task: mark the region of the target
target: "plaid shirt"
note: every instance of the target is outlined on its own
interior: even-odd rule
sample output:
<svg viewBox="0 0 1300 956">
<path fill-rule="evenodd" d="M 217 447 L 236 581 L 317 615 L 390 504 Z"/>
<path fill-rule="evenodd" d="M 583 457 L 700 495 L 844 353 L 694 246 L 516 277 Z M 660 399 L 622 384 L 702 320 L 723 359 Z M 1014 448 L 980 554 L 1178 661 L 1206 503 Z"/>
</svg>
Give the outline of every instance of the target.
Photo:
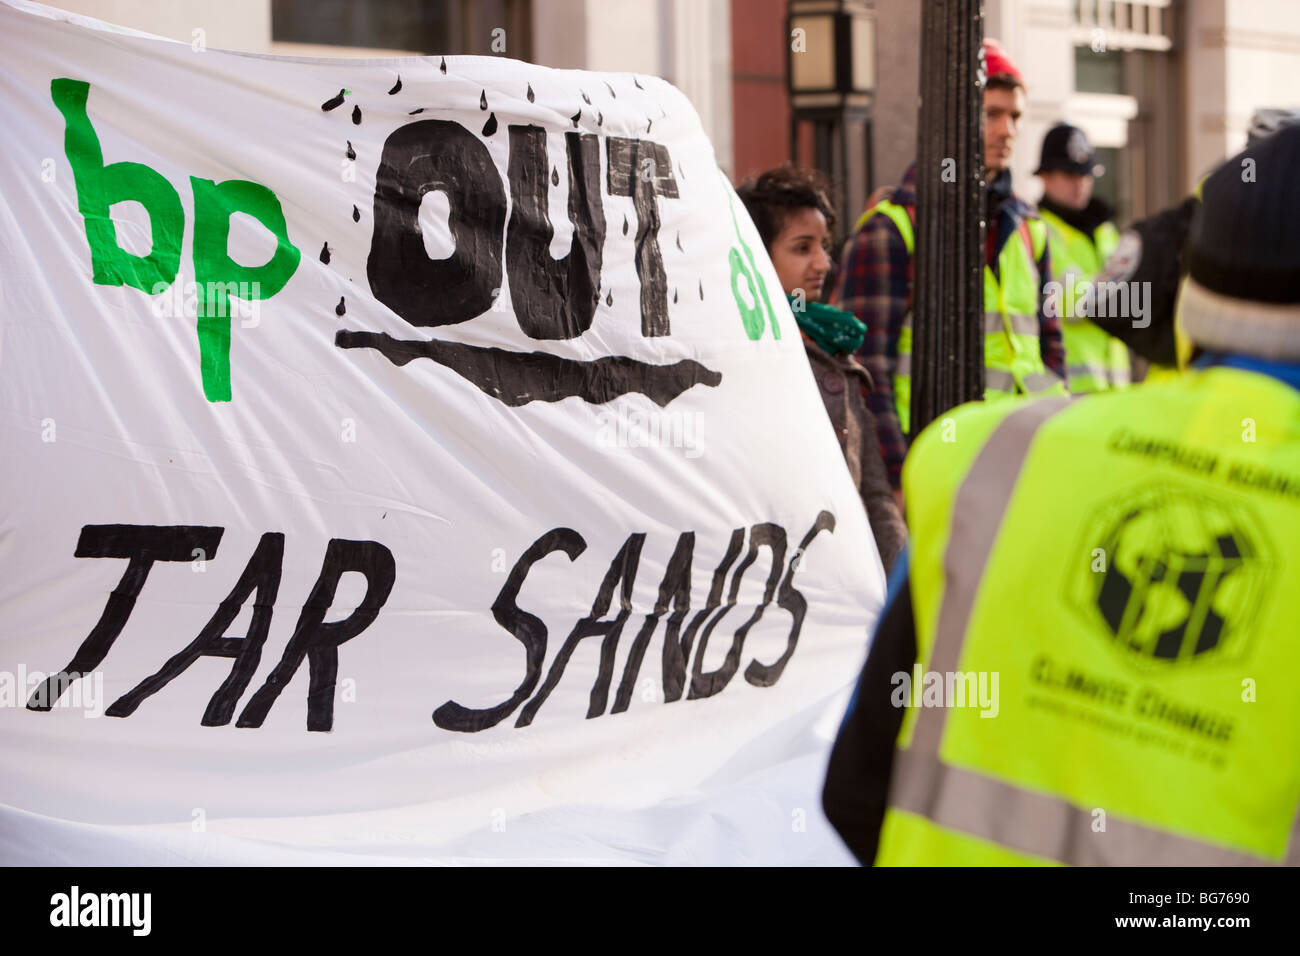
<svg viewBox="0 0 1300 956">
<path fill-rule="evenodd" d="M 858 358 L 869 369 L 875 386 L 869 399 L 877 424 L 880 445 L 892 487 L 898 488 L 908 445 L 896 413 L 893 380 L 901 329 L 911 304 L 911 290 L 908 274 L 911 257 L 896 227 L 888 217 L 880 214 L 870 217 L 845 245 L 840 276 L 833 302 L 841 308 L 854 313 L 868 328 Z M 1041 281 L 1039 301 L 1040 352 L 1046 368 L 1065 378 L 1065 352 L 1060 318 L 1046 315 L 1044 308 L 1045 293 L 1042 287 L 1051 279 L 1049 252 L 1045 246 L 1037 265 Z M 990 246 L 993 269 L 1003 244 L 1017 231 L 1020 221 L 1033 214 L 1032 207 L 1015 196 L 1001 205 L 995 246 Z M 890 198 L 896 205 L 915 206 L 916 164 L 911 165 Z"/>
</svg>

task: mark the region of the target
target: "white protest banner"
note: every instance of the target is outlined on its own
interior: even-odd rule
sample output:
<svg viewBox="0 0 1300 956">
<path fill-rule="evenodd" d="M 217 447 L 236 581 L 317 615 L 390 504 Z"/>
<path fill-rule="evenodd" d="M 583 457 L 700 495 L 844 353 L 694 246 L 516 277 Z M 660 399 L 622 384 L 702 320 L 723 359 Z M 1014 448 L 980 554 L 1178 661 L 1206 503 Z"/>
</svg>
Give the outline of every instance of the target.
<svg viewBox="0 0 1300 956">
<path fill-rule="evenodd" d="M 826 752 L 884 594 L 881 566 L 770 261 L 685 97 L 653 76 L 558 71 L 498 58 L 291 59 L 230 53 L 137 35 L 29 3 L 0 4 L 2 127 L 0 237 L 0 863 L 388 861 L 845 862 L 817 803 Z"/>
</svg>

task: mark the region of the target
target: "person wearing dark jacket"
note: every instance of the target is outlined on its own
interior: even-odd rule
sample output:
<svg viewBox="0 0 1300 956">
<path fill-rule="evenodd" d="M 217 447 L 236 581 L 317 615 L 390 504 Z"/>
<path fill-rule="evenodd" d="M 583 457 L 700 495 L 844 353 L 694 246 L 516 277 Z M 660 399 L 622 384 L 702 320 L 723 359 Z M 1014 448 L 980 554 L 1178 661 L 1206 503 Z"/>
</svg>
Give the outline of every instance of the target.
<svg viewBox="0 0 1300 956">
<path fill-rule="evenodd" d="M 1133 352 L 1152 365 L 1147 379 L 1165 379 L 1187 365 L 1199 352 L 1192 342 L 1177 332 L 1175 321 L 1179 288 L 1187 273 L 1186 248 L 1194 216 L 1200 206 L 1200 185 L 1193 193 L 1172 206 L 1131 224 L 1122 234 L 1117 248 L 1110 254 L 1097 282 L 1128 283 L 1148 290 L 1145 314 L 1139 322 L 1122 315 L 1094 319 L 1097 325 L 1126 344 Z M 1254 146 L 1282 129 L 1300 124 L 1300 108 L 1282 109 L 1267 108 L 1255 110 L 1248 132 L 1247 146 Z"/>
<path fill-rule="evenodd" d="M 867 400 L 874 384 L 868 372 L 852 355 L 861 346 L 865 328 L 853 315 L 819 302 L 831 263 L 827 248 L 834 215 L 823 178 L 813 170 L 800 170 L 787 164 L 741 184 L 737 191 L 752 218 L 773 263 L 801 332 L 808 360 L 852 478 L 862 500 L 885 571 L 890 571 L 906 537 L 906 528 L 891 491 L 879 445 L 876 424 Z"/>
</svg>

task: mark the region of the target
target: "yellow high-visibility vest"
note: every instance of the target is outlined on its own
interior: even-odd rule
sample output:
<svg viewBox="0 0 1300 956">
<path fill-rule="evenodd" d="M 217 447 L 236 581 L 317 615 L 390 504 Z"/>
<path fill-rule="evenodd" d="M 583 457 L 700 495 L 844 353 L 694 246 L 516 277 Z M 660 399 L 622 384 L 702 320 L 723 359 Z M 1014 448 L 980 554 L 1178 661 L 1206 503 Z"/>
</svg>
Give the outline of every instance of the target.
<svg viewBox="0 0 1300 956">
<path fill-rule="evenodd" d="M 1214 366 L 1165 383 L 1089 396 L 964 406 L 917 438 L 902 472 L 912 550 L 910 582 L 920 670 L 960 688 L 974 674 L 994 689 L 991 705 L 970 706 L 949 695 L 945 706 L 908 708 L 899 736 L 877 864 L 983 865 L 1024 864 L 1205 865 L 1300 864 L 1300 700 L 1289 680 L 1300 668 L 1300 594 L 1292 585 L 1300 555 L 1300 392 L 1268 375 Z"/>
<path fill-rule="evenodd" d="M 1054 278 L 1061 283 L 1073 282 L 1074 288 L 1070 295 L 1062 298 L 1075 304 L 1074 312 L 1098 314 L 1096 310 L 1113 305 L 1103 293 L 1099 295 L 1093 281 L 1119 243 L 1119 232 L 1111 222 L 1101 223 L 1090 236 L 1049 211 L 1040 209 L 1040 214 L 1047 227 Z M 1127 347 L 1088 319 L 1087 314 L 1062 314 L 1069 391 L 1078 394 L 1128 387 L 1132 378 Z"/>
<path fill-rule="evenodd" d="M 1040 220 L 1027 220 L 1030 244 L 1011 237 L 1004 245 L 999 255 L 1000 280 L 988 265 L 983 269 L 984 311 L 985 399 L 1053 390 L 1063 391 L 1062 379 L 1046 369 L 1041 356 L 1038 314 L 1040 279 L 1036 263 L 1046 243 L 1046 230 Z M 909 309 L 900 332 L 896 363 L 892 379 L 896 408 L 902 433 L 910 434 L 912 315 Z M 914 236 L 911 219 L 906 207 L 885 200 L 868 210 L 857 224 L 858 229 L 873 214 L 886 214 L 899 230 L 909 254 L 914 254 Z"/>
</svg>

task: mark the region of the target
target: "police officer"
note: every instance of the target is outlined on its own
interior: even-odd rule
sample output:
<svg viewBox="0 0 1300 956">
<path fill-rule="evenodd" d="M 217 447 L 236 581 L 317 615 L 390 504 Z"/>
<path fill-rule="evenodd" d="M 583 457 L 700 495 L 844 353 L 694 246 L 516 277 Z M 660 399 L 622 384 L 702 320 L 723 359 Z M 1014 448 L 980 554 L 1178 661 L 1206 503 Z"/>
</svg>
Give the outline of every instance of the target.
<svg viewBox="0 0 1300 956">
<path fill-rule="evenodd" d="M 881 864 L 1019 864 L 1216 865 L 1300 863 L 1300 700 L 1289 680 L 1300 665 L 1295 567 L 1300 563 L 1300 176 L 1300 129 L 1293 126 L 1248 149 L 1208 176 L 1191 232 L 1188 281 L 1180 298 L 1181 326 L 1205 352 L 1190 372 L 1169 381 L 1090 396 L 967 404 L 919 435 L 903 472 L 912 544 L 900 559 L 858 689 L 832 754 L 824 795 L 828 816 L 861 860 Z M 971 706 L 970 675 L 983 675 L 994 699 Z M 896 693 L 904 675 L 926 692 Z"/>
<path fill-rule="evenodd" d="M 1146 313 L 1141 322 L 1135 323 L 1126 316 L 1095 318 L 1095 324 L 1124 341 L 1133 353 L 1150 362 L 1147 381 L 1167 379 L 1176 375 L 1194 355 L 1196 349 L 1177 328 L 1174 320 L 1179 289 L 1186 272 L 1186 249 L 1191 223 L 1200 204 L 1200 183 L 1192 193 L 1175 205 L 1132 224 L 1122 233 L 1118 247 L 1112 254 L 1098 278 L 1098 282 L 1129 283 L 1131 287 L 1142 286 L 1146 292 Z M 1262 108 L 1255 111 L 1247 131 L 1247 148 L 1251 147 L 1285 128 L 1300 124 L 1300 108 Z"/>
<path fill-rule="evenodd" d="M 1107 202 L 1092 194 L 1095 178 L 1105 172 L 1083 130 L 1062 122 L 1048 130 L 1041 148 L 1039 168 L 1034 173 L 1043 179 L 1044 193 L 1037 206 L 1047 229 L 1055 280 L 1071 288 L 1068 294 L 1055 296 L 1054 302 L 1069 304 L 1068 313 L 1062 313 L 1069 389 L 1075 394 L 1127 387 L 1131 378 L 1127 348 L 1088 319 L 1109 304 L 1106 298 L 1093 295 L 1093 281 L 1119 243 L 1119 232 L 1113 222 L 1114 211 Z"/>
</svg>

